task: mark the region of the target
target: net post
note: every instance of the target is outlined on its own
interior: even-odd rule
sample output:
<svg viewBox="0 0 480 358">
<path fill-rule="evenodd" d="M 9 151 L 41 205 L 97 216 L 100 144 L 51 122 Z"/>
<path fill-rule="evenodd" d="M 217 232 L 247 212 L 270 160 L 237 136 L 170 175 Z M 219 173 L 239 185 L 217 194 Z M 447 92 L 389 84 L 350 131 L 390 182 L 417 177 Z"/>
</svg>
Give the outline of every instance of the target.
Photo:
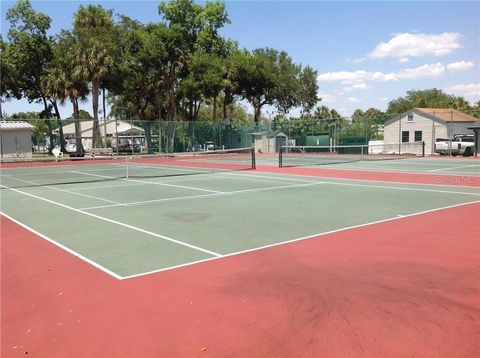
<svg viewBox="0 0 480 358">
<path fill-rule="evenodd" d="M 126 173 L 126 178 L 128 181 L 129 177 L 129 171 L 128 160 L 128 156 L 125 157 Z"/>
<path fill-rule="evenodd" d="M 252 169 L 255 170 L 256 168 L 256 159 L 255 148 L 253 147 L 251 148 L 252 158 Z"/>
<path fill-rule="evenodd" d="M 420 156 L 425 157 L 425 141 L 422 141 L 422 155 Z"/>
<path fill-rule="evenodd" d="M 279 166 L 280 168 L 283 167 L 283 156 L 282 152 L 283 150 L 283 146 L 280 146 L 279 153 Z"/>
</svg>

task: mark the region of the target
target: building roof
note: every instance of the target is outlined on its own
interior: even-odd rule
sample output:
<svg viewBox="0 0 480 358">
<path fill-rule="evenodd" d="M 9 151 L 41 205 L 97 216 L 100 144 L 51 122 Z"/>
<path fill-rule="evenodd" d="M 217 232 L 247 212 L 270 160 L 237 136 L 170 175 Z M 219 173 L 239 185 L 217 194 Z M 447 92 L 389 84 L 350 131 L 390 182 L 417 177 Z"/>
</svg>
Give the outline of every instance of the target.
<svg viewBox="0 0 480 358">
<path fill-rule="evenodd" d="M 478 120 L 478 118 L 472 116 L 454 109 L 430 108 L 414 108 L 414 112 L 415 111 L 420 114 L 425 114 L 447 122 L 473 122 Z"/>
<path fill-rule="evenodd" d="M 30 130 L 34 127 L 31 124 L 25 121 L 0 121 L 0 129 L 3 130 Z"/>
<path fill-rule="evenodd" d="M 474 122 L 478 120 L 478 118 L 472 116 L 454 109 L 440 108 L 413 108 L 413 109 L 399 115 L 385 122 L 385 126 L 389 125 L 403 118 L 409 114 L 414 113 L 421 116 L 443 124 L 454 122 L 458 122 L 467 123 Z"/>
<path fill-rule="evenodd" d="M 118 133 L 119 135 L 126 134 L 140 134 L 145 132 L 143 128 L 133 125 L 129 122 L 121 120 L 108 119 L 106 123 L 107 125 L 107 133 L 110 134 Z M 91 131 L 93 127 L 93 120 L 80 120 L 80 132 L 83 133 Z M 63 127 L 64 134 L 75 134 L 75 123 L 71 123 Z M 104 130 L 104 124 L 103 120 L 99 120 L 99 126 L 102 134 Z"/>
</svg>

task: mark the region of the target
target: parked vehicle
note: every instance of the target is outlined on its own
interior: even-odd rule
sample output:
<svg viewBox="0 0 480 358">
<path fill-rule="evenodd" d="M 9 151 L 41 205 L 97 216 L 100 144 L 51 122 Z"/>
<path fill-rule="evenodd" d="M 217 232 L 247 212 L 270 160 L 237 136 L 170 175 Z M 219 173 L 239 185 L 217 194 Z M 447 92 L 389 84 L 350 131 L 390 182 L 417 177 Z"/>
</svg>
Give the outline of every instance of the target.
<svg viewBox="0 0 480 358">
<path fill-rule="evenodd" d="M 450 154 L 454 156 L 458 155 L 469 156 L 473 155 L 474 151 L 474 135 L 454 135 L 454 136 L 451 142 L 447 139 L 437 139 L 434 148 L 434 152 L 441 155 L 446 155 Z"/>
<path fill-rule="evenodd" d="M 205 142 L 205 150 L 214 150 L 215 148 L 214 142 L 210 141 L 206 141 L 208 142 Z"/>
<path fill-rule="evenodd" d="M 119 153 L 124 153 L 141 152 L 142 148 L 141 144 L 139 140 L 135 138 L 133 140 L 129 138 L 119 138 L 118 143 L 118 149 L 113 141 L 112 145 L 113 151 L 117 151 L 117 149 Z"/>
</svg>

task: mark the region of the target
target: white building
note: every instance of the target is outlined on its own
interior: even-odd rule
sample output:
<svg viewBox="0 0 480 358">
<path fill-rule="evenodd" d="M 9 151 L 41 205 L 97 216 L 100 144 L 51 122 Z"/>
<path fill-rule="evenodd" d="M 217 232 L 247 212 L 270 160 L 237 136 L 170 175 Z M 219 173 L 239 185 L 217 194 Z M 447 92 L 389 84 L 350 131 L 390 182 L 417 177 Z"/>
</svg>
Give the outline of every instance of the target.
<svg viewBox="0 0 480 358">
<path fill-rule="evenodd" d="M 468 128 L 477 120 L 477 118 L 453 109 L 429 108 L 415 108 L 385 122 L 384 133 L 384 141 L 385 145 L 390 145 L 402 143 L 425 142 L 425 155 L 433 154 L 435 139 L 440 139 L 451 140 L 455 134 L 473 134 L 473 130 Z"/>
<path fill-rule="evenodd" d="M 115 139 L 123 137 L 130 138 L 144 138 L 145 132 L 143 128 L 134 125 L 130 122 L 113 119 L 107 119 L 106 124 L 103 120 L 99 120 L 100 133 L 102 138 L 110 138 L 112 141 L 112 145 L 115 145 Z M 84 149 L 88 151 L 91 147 L 93 135 L 93 120 L 82 120 L 80 123 L 80 136 L 81 136 Z M 71 123 L 63 127 L 64 136 L 68 141 L 68 138 L 75 138 L 75 123 Z M 106 130 L 106 137 L 105 134 L 105 128 Z"/>
<path fill-rule="evenodd" d="M 23 121 L 0 121 L 0 156 L 2 161 L 17 158 L 32 158 L 32 142 L 31 133 L 33 126 L 27 122 Z"/>
</svg>

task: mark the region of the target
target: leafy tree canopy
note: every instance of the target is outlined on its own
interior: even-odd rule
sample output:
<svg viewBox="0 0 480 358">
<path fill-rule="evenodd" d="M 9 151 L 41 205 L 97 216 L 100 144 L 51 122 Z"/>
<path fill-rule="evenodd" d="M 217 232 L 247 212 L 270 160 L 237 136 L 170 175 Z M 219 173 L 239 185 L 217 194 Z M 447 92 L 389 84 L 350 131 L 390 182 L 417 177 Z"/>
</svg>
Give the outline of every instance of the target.
<svg viewBox="0 0 480 358">
<path fill-rule="evenodd" d="M 398 98 L 389 102 L 387 110 L 387 113 L 392 114 L 399 114 L 415 108 L 451 108 L 459 110 L 465 110 L 469 108 L 469 104 L 463 97 L 459 97 L 445 93 L 441 90 L 436 88 L 423 90 L 411 90 L 407 92 L 406 96 Z"/>
</svg>

